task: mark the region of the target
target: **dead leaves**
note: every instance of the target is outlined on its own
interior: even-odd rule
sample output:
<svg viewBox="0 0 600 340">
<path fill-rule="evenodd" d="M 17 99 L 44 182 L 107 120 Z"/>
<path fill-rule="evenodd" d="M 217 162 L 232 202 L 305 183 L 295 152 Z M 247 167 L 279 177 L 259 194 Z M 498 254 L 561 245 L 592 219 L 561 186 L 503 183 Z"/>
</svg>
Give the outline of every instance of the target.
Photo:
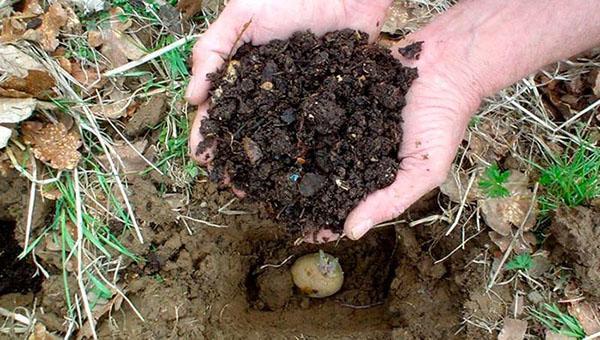
<svg viewBox="0 0 600 340">
<path fill-rule="evenodd" d="M 509 318 L 504 318 L 504 325 L 501 331 L 498 336 L 498 340 L 520 340 L 524 339 L 527 329 L 527 321 Z"/>
<path fill-rule="evenodd" d="M 30 98 L 19 99 L 13 98 L 0 98 L 0 124 L 13 124 L 18 123 L 30 117 L 37 104 L 37 100 Z M 0 125 L 0 149 L 1 149 L 7 146 L 8 142 L 12 135 L 12 130 L 5 126 Z"/>
<path fill-rule="evenodd" d="M 58 37 L 63 29 L 70 32 L 79 28 L 79 21 L 73 10 L 68 6 L 60 1 L 53 2 L 45 13 L 39 17 L 30 18 L 38 9 L 39 3 L 30 0 L 24 10 L 32 13 L 29 15 L 24 15 L 25 19 L 18 19 L 14 17 L 5 19 L 3 23 L 3 30 L 0 37 L 0 41 L 5 42 L 14 42 L 22 39 L 37 42 L 47 51 L 52 52 L 59 46 L 59 42 Z"/>
<path fill-rule="evenodd" d="M 81 158 L 81 154 L 77 151 L 82 144 L 81 140 L 77 132 L 68 130 L 62 123 L 54 124 L 51 123 L 45 124 L 37 122 L 25 122 L 22 127 L 22 132 L 24 136 L 24 141 L 32 146 L 33 153 L 36 158 L 48 164 L 53 168 L 61 170 L 66 169 L 74 169 Z"/>
<path fill-rule="evenodd" d="M 19 98 L 34 97 L 40 99 L 48 98 L 53 93 L 52 89 L 55 85 L 54 79 L 40 63 L 14 46 L 10 45 L 0 45 L 0 71 L 7 76 L 4 80 L 0 82 L 0 95 L 6 97 Z"/>
<path fill-rule="evenodd" d="M 88 42 L 90 46 L 96 48 L 100 47 L 101 52 L 111 63 L 114 68 L 125 64 L 131 60 L 137 60 L 147 53 L 140 48 L 138 43 L 129 35 L 124 32 L 132 26 L 132 20 L 121 21 L 120 18 L 124 13 L 122 9 L 118 8 L 114 8 L 110 10 L 111 18 L 109 27 L 94 31 L 88 32 Z"/>
</svg>

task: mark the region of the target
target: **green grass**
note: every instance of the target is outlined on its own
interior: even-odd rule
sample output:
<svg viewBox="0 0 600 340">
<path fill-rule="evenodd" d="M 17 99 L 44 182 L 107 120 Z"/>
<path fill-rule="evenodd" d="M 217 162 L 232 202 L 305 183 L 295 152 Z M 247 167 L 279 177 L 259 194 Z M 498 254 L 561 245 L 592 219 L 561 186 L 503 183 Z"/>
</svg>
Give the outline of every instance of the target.
<svg viewBox="0 0 600 340">
<path fill-rule="evenodd" d="M 562 206 L 573 207 L 588 203 L 595 198 L 600 197 L 600 149 L 591 147 L 592 150 L 581 147 L 572 152 L 565 152 L 565 154 L 559 157 L 553 156 L 549 165 L 545 168 L 538 167 L 541 173 L 539 183 L 544 192 L 539 198 L 541 214 L 544 216 Z"/>
<path fill-rule="evenodd" d="M 511 261 L 510 261 L 506 264 L 505 268 L 508 270 L 529 270 L 532 266 L 532 258 L 530 254 L 526 253 L 515 256 Z"/>
<path fill-rule="evenodd" d="M 506 197 L 510 195 L 509 190 L 503 185 L 507 180 L 510 175 L 510 171 L 501 171 L 497 164 L 493 164 L 487 168 L 484 173 L 481 180 L 479 182 L 479 186 L 483 191 L 488 198 L 497 198 Z"/>
<path fill-rule="evenodd" d="M 576 318 L 567 313 L 561 311 L 557 305 L 553 304 L 551 305 L 545 303 L 542 310 L 537 310 L 531 309 L 530 314 L 546 327 L 554 333 L 576 338 L 577 339 L 583 339 L 586 335 L 584 329 Z"/>
</svg>

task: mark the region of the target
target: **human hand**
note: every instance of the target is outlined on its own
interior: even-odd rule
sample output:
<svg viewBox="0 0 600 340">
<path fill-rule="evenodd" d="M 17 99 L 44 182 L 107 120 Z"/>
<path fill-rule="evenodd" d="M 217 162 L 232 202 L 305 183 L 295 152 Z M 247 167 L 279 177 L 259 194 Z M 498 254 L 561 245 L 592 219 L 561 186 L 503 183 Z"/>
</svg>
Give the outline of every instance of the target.
<svg viewBox="0 0 600 340">
<path fill-rule="evenodd" d="M 423 195 L 444 181 L 471 115 L 475 111 L 483 97 L 490 95 L 549 63 L 577 54 L 600 44 L 600 23 L 595 15 L 600 9 L 600 2 L 581 0 L 568 1 L 550 0 L 542 3 L 527 1 L 500 2 L 493 0 L 469 1 L 465 0 L 450 9 L 421 30 L 408 36 L 401 45 L 406 45 L 411 42 L 424 41 L 423 50 L 419 59 L 412 62 L 401 57 L 397 51 L 398 46 L 394 46 L 394 54 L 405 64 L 418 68 L 419 74 L 406 97 L 407 103 L 403 111 L 403 143 L 400 151 L 401 167 L 393 184 L 370 195 L 349 214 L 345 223 L 345 234 L 352 239 L 359 239 L 374 225 L 396 217 Z"/>
<path fill-rule="evenodd" d="M 285 1 L 267 0 L 256 0 L 252 1 L 232 0 L 218 18 L 198 41 L 193 52 L 193 75 L 186 95 L 189 102 L 200 107 L 191 128 L 190 138 L 191 156 L 201 164 L 208 165 L 212 159 L 211 152 L 197 153 L 195 148 L 203 139 L 199 132 L 201 121 L 207 117 L 210 82 L 206 79 L 206 75 L 219 69 L 227 58 L 242 44 L 251 42 L 256 45 L 264 44 L 274 39 L 285 39 L 298 31 L 309 30 L 318 35 L 337 30 L 348 28 L 359 30 L 368 33 L 372 41 L 377 38 L 382 23 L 391 0 L 334 0 L 330 1 L 316 0 L 289 0 Z M 308 241 L 332 240 L 340 236 L 325 230 L 309 236 Z M 234 188 L 234 192 L 240 197 L 244 194 Z"/>
</svg>

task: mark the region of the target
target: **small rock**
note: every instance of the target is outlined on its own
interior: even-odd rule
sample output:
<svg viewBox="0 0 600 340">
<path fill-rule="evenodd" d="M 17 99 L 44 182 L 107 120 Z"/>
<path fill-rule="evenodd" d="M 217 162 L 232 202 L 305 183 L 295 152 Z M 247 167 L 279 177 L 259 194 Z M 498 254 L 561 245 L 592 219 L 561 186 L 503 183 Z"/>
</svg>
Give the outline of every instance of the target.
<svg viewBox="0 0 600 340">
<path fill-rule="evenodd" d="M 259 147 L 258 144 L 248 137 L 244 137 L 242 141 L 243 146 L 245 153 L 251 164 L 255 164 L 261 159 L 263 155 L 262 152 Z"/>
<path fill-rule="evenodd" d="M 285 123 L 289 125 L 296 121 L 297 119 L 295 110 L 292 108 L 288 108 L 280 115 L 280 119 Z"/>
<path fill-rule="evenodd" d="M 271 91 L 273 88 L 273 83 L 269 81 L 266 81 L 260 85 L 260 88 L 267 91 Z"/>
<path fill-rule="evenodd" d="M 325 179 L 324 177 L 314 173 L 306 173 L 302 178 L 299 184 L 299 191 L 302 196 L 309 197 L 317 193 L 325 184 Z"/>
</svg>

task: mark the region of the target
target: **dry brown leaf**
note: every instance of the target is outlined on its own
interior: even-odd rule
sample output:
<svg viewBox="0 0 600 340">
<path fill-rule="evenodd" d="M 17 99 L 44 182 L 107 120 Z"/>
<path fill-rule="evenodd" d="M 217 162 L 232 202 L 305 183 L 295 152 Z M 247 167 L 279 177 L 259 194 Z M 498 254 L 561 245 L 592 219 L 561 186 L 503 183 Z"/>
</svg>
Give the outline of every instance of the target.
<svg viewBox="0 0 600 340">
<path fill-rule="evenodd" d="M 111 63 L 114 68 L 125 64 L 130 60 L 137 60 L 147 53 L 140 48 L 133 38 L 124 32 L 133 24 L 131 20 L 122 21 L 119 19 L 123 14 L 122 8 L 114 8 L 110 10 L 111 18 L 108 25 L 111 27 L 98 31 L 92 31 L 88 33 L 88 43 L 93 47 L 101 47 L 101 52 Z"/>
<path fill-rule="evenodd" d="M 40 0 L 25 0 L 23 1 L 22 2 L 22 11 L 23 15 L 29 16 L 30 15 L 39 15 L 43 14 L 44 11 L 40 3 Z"/>
<path fill-rule="evenodd" d="M 111 151 L 111 155 L 119 167 L 122 172 L 126 174 L 137 173 L 146 169 L 148 165 L 145 160 L 138 155 L 127 143 L 120 141 L 115 143 L 114 147 L 114 152 Z M 132 143 L 133 147 L 142 154 L 147 147 L 148 141 L 144 139 L 141 139 Z M 107 156 L 103 154 L 99 157 L 99 161 L 107 167 L 109 164 Z"/>
<path fill-rule="evenodd" d="M 48 8 L 47 12 L 39 17 L 33 19 L 26 23 L 15 18 L 9 18 L 4 21 L 0 41 L 7 42 L 11 42 L 23 39 L 38 42 L 47 51 L 52 52 L 59 46 L 58 36 L 63 29 L 70 32 L 76 30 L 80 25 L 77 15 L 69 6 L 60 1 L 54 1 Z M 35 10 L 36 4 L 31 1 L 27 10 Z"/>
<path fill-rule="evenodd" d="M 35 109 L 37 104 L 37 100 L 32 98 L 0 98 L 0 123 L 18 123 L 30 117 Z"/>
<path fill-rule="evenodd" d="M 101 76 L 98 71 L 98 70 L 92 67 L 82 67 L 82 65 L 78 63 L 71 63 L 71 70 L 70 74 L 85 88 L 100 88 L 104 85 L 106 81 L 101 80 Z"/>
<path fill-rule="evenodd" d="M 29 97 L 35 97 L 41 99 L 46 98 L 53 93 L 52 89 L 55 85 L 54 79 L 48 72 L 43 65 L 14 46 L 10 45 L 0 45 L 0 72 L 6 75 L 6 79 L 0 82 L 0 95 L 7 97 L 14 97 L 18 98 Z"/>
<path fill-rule="evenodd" d="M 591 335 L 600 332 L 600 322 L 599 317 L 597 311 L 597 306 L 593 304 L 586 302 L 574 302 L 568 306 L 569 315 L 570 314 L 576 318 L 579 322 L 584 330 L 586 334 Z"/>
<path fill-rule="evenodd" d="M 509 318 L 504 318 L 504 324 L 503 328 L 498 336 L 498 340 L 520 340 L 524 339 L 527 329 L 527 321 Z"/>
<path fill-rule="evenodd" d="M 405 1 L 399 0 L 395 0 L 389 8 L 387 14 L 386 18 L 383 24 L 381 31 L 385 33 L 393 34 L 405 27 L 410 18 L 410 10 L 406 6 Z"/>
<path fill-rule="evenodd" d="M 469 178 L 464 172 L 460 171 L 459 173 L 454 166 L 448 174 L 446 179 L 440 187 L 440 191 L 444 194 L 449 197 L 450 200 L 456 203 L 462 202 L 463 196 L 466 192 L 468 186 Z M 467 197 L 466 202 L 471 202 L 475 200 L 479 197 L 479 190 L 475 182 L 470 189 Z"/>
<path fill-rule="evenodd" d="M 55 340 L 59 338 L 49 333 L 46 328 L 42 323 L 38 322 L 34 325 L 34 329 L 27 339 L 30 340 Z"/>
<path fill-rule="evenodd" d="M 94 319 L 94 323 L 98 321 L 102 316 L 106 314 L 112 310 L 117 311 L 121 308 L 124 298 L 122 294 L 114 294 L 113 298 L 105 303 L 100 302 L 95 305 L 92 311 L 92 315 Z M 84 324 L 77 335 L 77 339 L 88 339 L 93 337 L 90 325 L 91 320 L 87 320 Z"/>
<path fill-rule="evenodd" d="M 31 40 L 38 41 L 46 51 L 54 51 L 59 45 L 58 37 L 61 28 L 67 24 L 69 19 L 69 14 L 60 2 L 54 2 L 48 9 L 48 11 L 42 16 L 42 24 L 35 30 L 41 34 L 39 40 L 35 39 L 28 39 Z"/>
<path fill-rule="evenodd" d="M 122 117 L 126 115 L 127 111 L 128 103 L 127 101 L 118 101 L 113 103 L 103 104 L 99 104 L 93 105 L 89 107 L 93 114 L 99 117 L 113 119 L 117 119 Z"/>
<path fill-rule="evenodd" d="M 508 179 L 503 186 L 510 191 L 510 196 L 501 198 L 486 198 L 478 200 L 478 204 L 481 209 L 484 219 L 489 227 L 498 233 L 504 236 L 510 235 L 513 227 L 520 227 L 523 223 L 523 229 L 526 231 L 532 228 L 535 224 L 537 217 L 537 204 L 533 201 L 533 195 L 531 191 L 528 187 L 528 179 L 526 175 L 514 169 Z M 534 205 L 528 217 L 527 214 L 532 204 Z"/>
<path fill-rule="evenodd" d="M 183 15 L 183 19 L 188 19 L 200 12 L 203 6 L 203 1 L 199 0 L 179 0 L 176 7 Z"/>
<path fill-rule="evenodd" d="M 79 136 L 76 131 L 68 131 L 62 123 L 54 124 L 49 123 L 43 126 L 38 122 L 27 122 L 22 125 L 22 132 L 24 136 L 24 141 L 32 146 L 33 153 L 36 158 L 49 164 L 53 168 L 61 170 L 64 169 L 74 169 L 77 165 L 82 155 L 77 150 L 82 144 Z"/>
<path fill-rule="evenodd" d="M 545 336 L 545 340 L 574 340 L 575 338 L 560 334 L 553 333 L 552 331 L 548 330 L 546 330 Z"/>
<path fill-rule="evenodd" d="M 0 125 L 0 149 L 2 149 L 6 147 L 12 135 L 12 130 L 6 127 Z"/>
<path fill-rule="evenodd" d="M 513 250 L 516 253 L 530 253 L 534 250 L 532 248 L 536 241 L 535 235 L 530 232 L 526 232 L 523 234 L 523 238 L 517 238 L 514 245 Z M 506 252 L 510 245 L 512 241 L 513 237 L 512 235 L 506 236 L 500 234 L 494 231 L 490 231 L 488 234 L 493 243 L 497 245 L 501 252 Z"/>
</svg>

